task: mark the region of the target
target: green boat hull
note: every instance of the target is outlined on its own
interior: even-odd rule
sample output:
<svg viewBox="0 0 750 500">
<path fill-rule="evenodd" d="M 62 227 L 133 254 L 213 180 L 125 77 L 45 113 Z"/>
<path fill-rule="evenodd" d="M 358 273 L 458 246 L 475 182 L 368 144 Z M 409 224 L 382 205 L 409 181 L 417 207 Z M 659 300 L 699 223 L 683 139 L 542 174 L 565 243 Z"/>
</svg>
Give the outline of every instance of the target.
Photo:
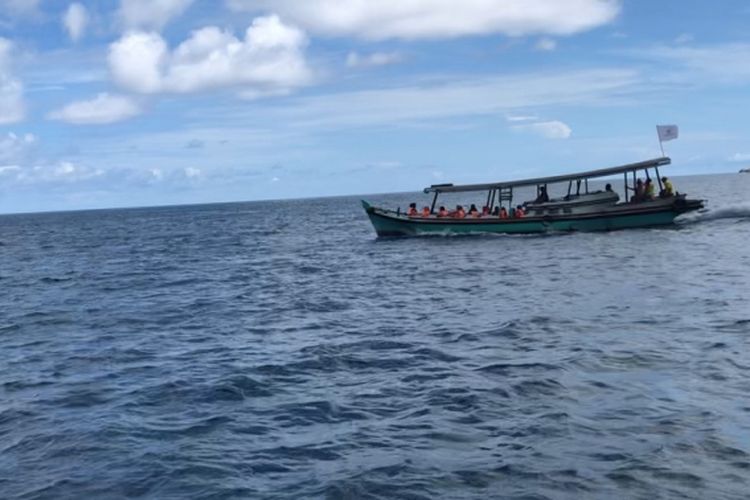
<svg viewBox="0 0 750 500">
<path fill-rule="evenodd" d="M 603 231 L 660 226 L 673 224 L 676 217 L 682 213 L 702 208 L 702 203 L 698 200 L 686 200 L 682 199 L 669 204 L 659 203 L 653 205 L 645 204 L 641 206 L 621 205 L 605 211 L 589 214 L 560 216 L 530 217 L 515 219 L 502 219 L 491 217 L 473 219 L 469 218 L 462 219 L 407 217 L 396 212 L 376 208 L 363 201 L 363 206 L 378 236 L 384 237 L 395 236 L 415 236 L 437 234 L 478 234 L 487 233 L 510 234 L 533 234 L 553 232 L 594 231 Z"/>
</svg>

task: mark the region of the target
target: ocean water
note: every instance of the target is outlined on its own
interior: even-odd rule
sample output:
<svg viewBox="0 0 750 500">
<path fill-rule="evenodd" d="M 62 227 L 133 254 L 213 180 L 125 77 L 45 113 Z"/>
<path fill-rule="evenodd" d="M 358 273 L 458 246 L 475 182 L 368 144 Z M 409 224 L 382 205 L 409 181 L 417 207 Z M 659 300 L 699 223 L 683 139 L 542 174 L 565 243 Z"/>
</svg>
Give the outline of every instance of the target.
<svg viewBox="0 0 750 500">
<path fill-rule="evenodd" d="M 5 216 L 0 217 L 0 499 L 106 498 L 411 499 L 747 498 L 750 487 L 750 253 L 750 174 L 675 178 L 675 188 L 710 200 L 707 211 L 687 215 L 671 228 L 524 237 L 486 236 L 377 239 L 356 198 L 344 198 Z M 369 197 L 372 202 L 405 207 L 417 194 Z"/>
</svg>

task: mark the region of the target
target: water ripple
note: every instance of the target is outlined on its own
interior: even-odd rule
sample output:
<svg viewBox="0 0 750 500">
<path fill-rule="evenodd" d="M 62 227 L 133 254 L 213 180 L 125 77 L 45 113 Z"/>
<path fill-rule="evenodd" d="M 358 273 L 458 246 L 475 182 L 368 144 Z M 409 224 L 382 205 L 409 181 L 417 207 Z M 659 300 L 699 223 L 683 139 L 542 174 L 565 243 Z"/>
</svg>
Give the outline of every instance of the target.
<svg viewBox="0 0 750 500">
<path fill-rule="evenodd" d="M 750 267 L 745 245 L 750 235 L 745 206 L 726 206 L 681 222 L 677 230 L 644 230 L 527 238 L 489 236 L 376 240 L 355 199 L 333 199 L 0 217 L 0 353 L 0 492 L 8 499 L 105 498 L 413 499 L 744 498 L 750 485 L 750 426 L 747 297 Z M 710 189 L 747 193 L 747 176 Z M 411 196 L 379 199 L 404 206 Z"/>
</svg>

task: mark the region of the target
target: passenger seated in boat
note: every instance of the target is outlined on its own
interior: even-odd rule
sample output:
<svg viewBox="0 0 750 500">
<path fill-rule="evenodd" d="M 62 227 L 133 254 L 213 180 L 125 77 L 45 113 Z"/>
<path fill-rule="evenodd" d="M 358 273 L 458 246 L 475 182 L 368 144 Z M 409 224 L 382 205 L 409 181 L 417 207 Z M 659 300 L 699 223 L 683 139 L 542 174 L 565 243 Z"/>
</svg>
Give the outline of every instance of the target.
<svg viewBox="0 0 750 500">
<path fill-rule="evenodd" d="M 499 213 L 499 217 L 502 219 L 507 219 L 508 217 L 508 212 L 506 208 L 505 207 L 501 207 Z"/>
<path fill-rule="evenodd" d="M 668 179 L 667 177 L 662 177 L 662 181 L 663 187 L 659 195 L 662 198 L 666 198 L 674 196 L 674 192 L 672 183 Z"/>
<path fill-rule="evenodd" d="M 410 203 L 409 208 L 407 212 L 408 217 L 413 217 L 418 216 L 418 212 L 416 207 L 416 203 Z"/>
<path fill-rule="evenodd" d="M 535 200 L 534 201 L 535 204 L 541 203 L 545 203 L 549 201 L 549 197 L 547 191 L 546 186 L 541 186 L 539 189 L 539 194 Z"/>
<path fill-rule="evenodd" d="M 465 218 L 466 214 L 465 210 L 464 210 L 463 206 L 457 204 L 456 208 L 457 209 L 449 214 L 449 215 L 454 218 Z"/>
<path fill-rule="evenodd" d="M 500 214 L 500 208 L 499 206 L 495 206 L 493 212 L 492 210 L 492 215 L 496 217 L 498 217 Z"/>
<path fill-rule="evenodd" d="M 644 189 L 645 193 L 644 194 L 644 200 L 654 200 L 655 190 L 653 183 L 649 177 L 645 182 Z"/>
<path fill-rule="evenodd" d="M 449 215 L 448 212 L 444 206 L 440 206 L 437 216 L 438 217 L 443 218 L 441 217 L 446 217 Z"/>
<path fill-rule="evenodd" d="M 520 205 L 516 207 L 515 213 L 515 217 L 518 218 L 523 218 L 525 215 L 525 213 L 522 206 Z"/>
<path fill-rule="evenodd" d="M 475 204 L 471 204 L 470 209 L 469 207 L 468 215 L 474 217 L 478 216 L 478 210 Z"/>
<path fill-rule="evenodd" d="M 490 214 L 490 209 L 489 207 L 485 205 L 482 210 L 481 216 L 483 217 L 491 215 Z"/>
<path fill-rule="evenodd" d="M 613 186 L 609 183 L 607 183 L 605 187 L 605 191 L 608 192 L 613 192 L 612 187 Z"/>
<path fill-rule="evenodd" d="M 424 206 L 421 213 L 422 217 L 429 217 L 431 214 L 430 208 L 426 206 Z"/>
</svg>

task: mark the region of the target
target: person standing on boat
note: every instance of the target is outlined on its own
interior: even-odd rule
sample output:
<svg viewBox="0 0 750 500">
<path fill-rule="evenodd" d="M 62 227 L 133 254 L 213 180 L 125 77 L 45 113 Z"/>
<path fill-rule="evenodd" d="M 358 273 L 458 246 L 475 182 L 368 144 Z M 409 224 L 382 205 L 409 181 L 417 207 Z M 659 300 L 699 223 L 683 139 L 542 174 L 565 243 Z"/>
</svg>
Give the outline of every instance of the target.
<svg viewBox="0 0 750 500">
<path fill-rule="evenodd" d="M 671 181 L 669 181 L 667 177 L 662 177 L 662 181 L 663 187 L 662 191 L 660 193 L 660 197 L 665 198 L 674 196 L 674 190 Z"/>
<path fill-rule="evenodd" d="M 539 193 L 537 197 L 534 202 L 536 204 L 541 203 L 545 203 L 549 201 L 549 197 L 548 195 L 546 186 L 541 186 L 539 189 Z"/>
<path fill-rule="evenodd" d="M 644 199 L 647 200 L 654 200 L 655 190 L 653 183 L 650 178 L 647 178 L 645 184 L 644 188 L 645 190 L 645 194 Z"/>
<path fill-rule="evenodd" d="M 416 207 L 416 203 L 410 203 L 409 208 L 407 214 L 409 217 L 413 217 L 418 216 L 418 212 Z"/>
</svg>

